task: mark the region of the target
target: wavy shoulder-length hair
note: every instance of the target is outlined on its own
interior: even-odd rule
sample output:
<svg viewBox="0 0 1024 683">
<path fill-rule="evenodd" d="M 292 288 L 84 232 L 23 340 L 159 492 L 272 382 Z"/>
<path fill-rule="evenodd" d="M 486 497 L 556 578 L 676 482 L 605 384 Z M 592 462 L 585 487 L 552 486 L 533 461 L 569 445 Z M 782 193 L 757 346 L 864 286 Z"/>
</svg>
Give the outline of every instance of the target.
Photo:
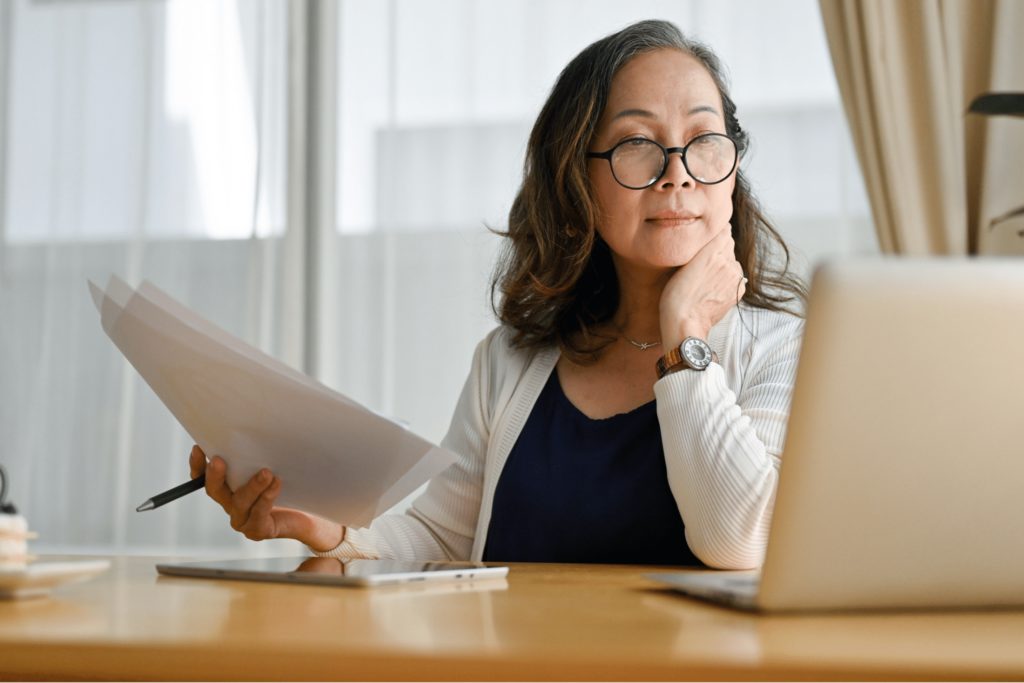
<svg viewBox="0 0 1024 683">
<path fill-rule="evenodd" d="M 619 303 L 619 287 L 609 248 L 596 232 L 600 213 L 589 181 L 585 156 L 607 102 L 613 77 L 634 56 L 657 49 L 677 49 L 700 60 L 715 81 L 722 99 L 727 134 L 736 142 L 741 159 L 750 141 L 739 123 L 720 60 L 708 47 L 685 37 L 673 23 L 652 20 L 635 23 L 588 46 L 562 70 L 532 129 L 527 146 L 523 180 L 510 211 L 505 243 L 492 279 L 490 301 L 500 321 L 513 330 L 512 344 L 519 348 L 538 348 L 556 345 L 573 360 L 583 363 L 594 362 L 615 337 L 595 331 L 613 317 Z M 742 301 L 750 306 L 799 314 L 806 295 L 804 284 L 790 273 L 790 253 L 781 237 L 764 216 L 742 171 L 737 169 L 731 224 L 737 259 L 749 281 Z"/>
</svg>

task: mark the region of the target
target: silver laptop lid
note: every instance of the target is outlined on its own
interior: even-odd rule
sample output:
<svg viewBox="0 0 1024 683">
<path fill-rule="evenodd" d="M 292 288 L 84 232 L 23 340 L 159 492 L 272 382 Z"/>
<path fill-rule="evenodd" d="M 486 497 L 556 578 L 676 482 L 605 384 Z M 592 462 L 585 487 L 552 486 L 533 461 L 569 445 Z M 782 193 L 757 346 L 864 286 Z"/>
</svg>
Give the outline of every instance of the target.
<svg viewBox="0 0 1024 683">
<path fill-rule="evenodd" d="M 1024 260 L 883 259 L 840 261 L 817 270 L 814 279 L 759 602 L 766 609 L 944 606 L 1024 604 Z"/>
</svg>

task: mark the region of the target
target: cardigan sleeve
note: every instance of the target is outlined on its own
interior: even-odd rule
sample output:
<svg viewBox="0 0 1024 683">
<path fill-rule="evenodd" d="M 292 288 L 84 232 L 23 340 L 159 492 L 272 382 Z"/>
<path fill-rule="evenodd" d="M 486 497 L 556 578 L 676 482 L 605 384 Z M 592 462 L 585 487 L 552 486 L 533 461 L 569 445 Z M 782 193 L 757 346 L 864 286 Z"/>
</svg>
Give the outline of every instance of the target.
<svg viewBox="0 0 1024 683">
<path fill-rule="evenodd" d="M 726 364 L 732 361 L 736 377 L 731 380 L 724 366 L 713 363 L 705 372 L 683 371 L 666 376 L 654 385 L 669 484 L 686 528 L 686 540 L 694 554 L 708 566 L 726 569 L 758 568 L 763 562 L 803 327 L 800 318 L 780 313 L 759 312 L 750 344 L 744 349 L 734 333 L 729 335 Z"/>
<path fill-rule="evenodd" d="M 488 398 L 493 369 L 489 352 L 499 336 L 497 331 L 480 342 L 475 351 L 472 367 L 457 404 L 448 432 L 440 445 L 456 454 L 456 462 L 431 480 L 424 493 L 415 500 L 407 513 L 383 515 L 365 529 L 347 528 L 342 543 L 330 551 L 313 553 L 318 556 L 345 558 L 355 557 L 418 560 L 468 560 L 471 553 L 482 493 L 485 457 L 489 436 L 489 405 Z"/>
</svg>

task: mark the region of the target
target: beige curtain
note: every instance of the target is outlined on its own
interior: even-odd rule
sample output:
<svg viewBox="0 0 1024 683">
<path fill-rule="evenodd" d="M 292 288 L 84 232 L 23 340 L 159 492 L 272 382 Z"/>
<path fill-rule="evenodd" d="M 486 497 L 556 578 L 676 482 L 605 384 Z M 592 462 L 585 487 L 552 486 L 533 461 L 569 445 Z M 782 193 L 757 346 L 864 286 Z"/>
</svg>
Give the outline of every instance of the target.
<svg viewBox="0 0 1024 683">
<path fill-rule="evenodd" d="M 884 252 L 908 254 L 1024 253 L 1024 219 L 993 221 L 1024 203 L 1024 118 L 992 118 L 966 113 L 972 99 L 985 92 L 1024 92 L 1024 3 L 1017 0 L 819 0 L 839 86 L 868 191 L 881 246 Z"/>
</svg>

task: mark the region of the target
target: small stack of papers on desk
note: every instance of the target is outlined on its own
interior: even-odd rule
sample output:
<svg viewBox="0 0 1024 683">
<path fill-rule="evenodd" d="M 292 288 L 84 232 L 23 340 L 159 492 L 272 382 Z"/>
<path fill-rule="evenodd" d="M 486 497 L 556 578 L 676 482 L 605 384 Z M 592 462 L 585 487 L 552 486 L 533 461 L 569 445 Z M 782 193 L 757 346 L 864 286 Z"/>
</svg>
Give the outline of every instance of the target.
<svg viewBox="0 0 1024 683">
<path fill-rule="evenodd" d="M 236 489 L 264 466 L 281 478 L 282 488 L 276 504 L 309 512 L 349 526 L 364 527 L 455 461 L 454 455 L 232 336 L 145 281 L 135 290 L 114 276 L 103 291 L 90 281 L 91 294 L 101 316 L 102 328 L 208 457 L 219 455 L 228 463 L 227 485 Z"/>
</svg>

